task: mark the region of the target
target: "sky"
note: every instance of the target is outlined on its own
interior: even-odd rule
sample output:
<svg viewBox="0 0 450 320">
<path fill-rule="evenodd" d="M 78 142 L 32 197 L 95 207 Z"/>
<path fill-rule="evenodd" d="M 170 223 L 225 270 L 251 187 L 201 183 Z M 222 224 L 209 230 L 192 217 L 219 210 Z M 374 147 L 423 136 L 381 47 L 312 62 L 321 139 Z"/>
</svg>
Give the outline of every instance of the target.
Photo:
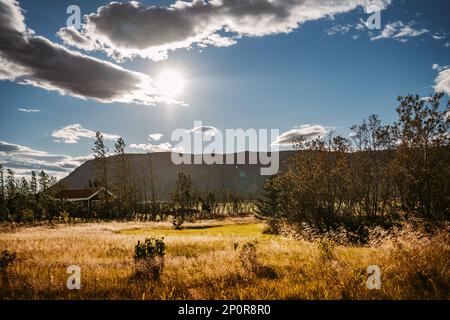
<svg viewBox="0 0 450 320">
<path fill-rule="evenodd" d="M 0 0 L 0 162 L 20 174 L 42 169 L 62 177 L 91 157 L 95 131 L 101 131 L 112 151 L 115 138 L 122 136 L 129 152 L 149 152 L 180 150 L 170 136 L 177 129 L 195 135 L 214 137 L 228 129 L 279 129 L 279 136 L 272 136 L 269 144 L 289 148 L 283 138 L 299 135 L 315 137 L 331 130 L 348 137 L 350 126 L 375 113 L 388 123 L 395 120 L 396 96 L 412 93 L 427 96 L 439 90 L 450 95 L 450 2 L 413 0 L 251 0 L 142 1 L 126 2 L 59 0 Z M 77 20 L 70 8 L 76 4 L 80 10 L 81 24 L 77 25 Z M 378 11 L 380 19 L 379 30 L 369 23 Z"/>
</svg>

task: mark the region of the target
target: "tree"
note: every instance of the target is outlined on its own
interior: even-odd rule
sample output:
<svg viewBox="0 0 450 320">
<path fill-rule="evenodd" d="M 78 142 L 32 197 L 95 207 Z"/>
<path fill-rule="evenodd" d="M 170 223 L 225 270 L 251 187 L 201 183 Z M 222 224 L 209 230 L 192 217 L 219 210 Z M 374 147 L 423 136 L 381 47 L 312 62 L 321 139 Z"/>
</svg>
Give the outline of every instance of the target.
<svg viewBox="0 0 450 320">
<path fill-rule="evenodd" d="M 211 218 L 214 214 L 216 211 L 216 202 L 215 195 L 214 191 L 208 191 L 201 201 L 201 207 L 203 212 L 206 213 L 206 217 Z"/>
<path fill-rule="evenodd" d="M 0 163 L 0 202 L 3 203 L 5 202 L 5 186 L 4 173 L 4 169 L 3 164 Z"/>
<path fill-rule="evenodd" d="M 8 200 L 13 200 L 16 195 L 16 184 L 14 171 L 10 169 L 7 169 L 6 188 L 6 192 Z"/>
<path fill-rule="evenodd" d="M 156 197 L 154 181 L 153 167 L 152 163 L 151 154 L 149 151 L 147 155 L 149 168 L 150 178 L 150 182 L 151 202 L 151 214 L 154 219 L 156 217 L 157 209 Z M 162 216 L 161 219 L 162 221 Z"/>
<path fill-rule="evenodd" d="M 130 187 L 129 180 L 129 165 L 128 160 L 125 154 L 125 149 L 126 145 L 123 138 L 119 137 L 115 144 L 115 153 L 119 158 L 120 162 L 119 173 L 119 180 L 117 184 L 118 195 L 119 197 L 122 209 L 123 217 L 130 208 L 129 203 L 130 205 L 130 195 L 129 197 L 131 191 L 129 187 Z"/>
<path fill-rule="evenodd" d="M 102 134 L 98 130 L 96 133 L 96 140 L 94 143 L 94 148 L 91 149 L 94 153 L 94 157 L 100 169 L 100 179 L 101 185 L 105 190 L 105 207 L 108 208 L 109 202 L 108 174 L 107 161 L 108 149 L 104 143 L 104 139 Z"/>
<path fill-rule="evenodd" d="M 30 187 L 30 191 L 32 195 L 36 195 L 38 190 L 38 186 L 36 173 L 35 171 L 31 171 Z"/>
<path fill-rule="evenodd" d="M 355 125 L 351 127 L 351 137 L 355 150 L 354 155 L 351 159 L 349 164 L 351 168 L 350 191 L 353 195 L 353 201 L 358 203 L 358 207 L 361 214 L 373 218 L 379 216 L 383 216 L 389 208 L 393 206 L 395 202 L 392 201 L 394 189 L 392 187 L 393 182 L 392 179 L 391 169 L 393 154 L 392 150 L 394 145 L 391 126 L 382 125 L 380 120 L 377 115 L 371 115 L 359 125 Z"/>
<path fill-rule="evenodd" d="M 4 172 L 4 168 L 2 164 L 0 162 L 0 221 L 6 221 L 9 211 L 6 205 L 5 185 Z"/>
<path fill-rule="evenodd" d="M 47 174 L 42 170 L 39 174 L 38 182 L 39 184 L 39 188 L 41 193 L 45 193 L 47 191 L 49 184 L 49 178 Z"/>
<path fill-rule="evenodd" d="M 421 216 L 429 219 L 444 216 L 449 217 L 450 199 L 449 193 L 450 187 L 450 121 L 449 117 L 450 109 L 448 100 L 446 107 L 441 108 L 440 104 L 443 94 L 437 93 L 426 101 L 417 95 L 411 95 L 397 98 L 400 104 L 397 110 L 399 121 L 394 124 L 396 139 L 399 143 L 396 155 L 396 183 L 399 189 L 400 197 L 403 209 L 408 213 L 413 214 L 417 213 Z"/>
<path fill-rule="evenodd" d="M 19 185 L 19 193 L 24 197 L 28 197 L 28 196 L 30 192 L 29 184 L 25 177 L 21 177 Z"/>
<path fill-rule="evenodd" d="M 173 224 L 176 229 L 181 229 L 182 225 L 186 218 L 192 218 L 194 213 L 196 212 L 195 206 L 198 204 L 198 194 L 189 175 L 187 175 L 182 172 L 179 172 L 175 187 L 171 194 L 171 199 L 175 206 L 174 211 L 174 215 Z"/>
<path fill-rule="evenodd" d="M 17 202 L 16 200 L 17 196 L 17 192 L 15 176 L 14 171 L 10 169 L 7 169 L 6 184 L 6 200 L 8 211 L 11 215 L 13 215 L 18 212 L 17 211 Z"/>
<path fill-rule="evenodd" d="M 257 206 L 257 214 L 264 218 L 264 219 L 268 220 L 269 227 L 272 234 L 278 232 L 279 222 L 282 217 L 281 192 L 281 190 L 277 184 L 276 176 L 272 176 L 266 180 L 263 186 L 262 191 L 262 197 L 258 199 L 256 206 Z"/>
<path fill-rule="evenodd" d="M 39 213 L 39 202 L 38 185 L 37 178 L 35 170 L 31 171 L 30 186 L 30 191 L 32 199 L 32 205 L 35 216 L 35 219 L 38 219 Z"/>
</svg>

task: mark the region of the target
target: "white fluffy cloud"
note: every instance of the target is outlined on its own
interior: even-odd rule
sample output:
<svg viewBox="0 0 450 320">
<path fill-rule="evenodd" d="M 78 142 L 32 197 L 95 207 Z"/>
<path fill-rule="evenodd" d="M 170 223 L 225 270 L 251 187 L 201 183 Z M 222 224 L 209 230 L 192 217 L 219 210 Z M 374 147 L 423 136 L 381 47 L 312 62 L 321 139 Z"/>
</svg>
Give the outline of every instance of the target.
<svg viewBox="0 0 450 320">
<path fill-rule="evenodd" d="M 63 40 L 64 43 L 70 45 L 74 45 L 76 42 L 76 47 L 84 50 L 89 51 L 93 50 L 97 47 L 95 43 L 86 38 L 77 31 L 73 26 L 68 26 L 70 27 L 61 28 L 57 33 L 58 37 Z"/>
<path fill-rule="evenodd" d="M 114 2 L 98 8 L 97 12 L 86 16 L 86 22 L 81 33 L 73 29 L 62 28 L 59 33 L 65 42 L 81 49 L 100 48 L 111 56 L 119 60 L 136 56 L 146 57 L 155 60 L 166 59 L 169 51 L 184 48 L 188 48 L 195 44 L 203 47 L 208 45 L 217 46 L 231 46 L 244 36 L 263 36 L 291 32 L 297 28 L 303 23 L 351 11 L 358 7 L 362 7 L 369 11 L 375 8 L 384 9 L 392 0 L 194 0 L 192 1 L 178 1 L 167 7 L 154 6 L 146 7 L 135 1 L 124 3 Z"/>
<path fill-rule="evenodd" d="M 198 126 L 186 131 L 193 133 L 200 133 L 206 136 L 215 136 L 218 131 L 218 129 L 212 126 Z"/>
<path fill-rule="evenodd" d="M 89 155 L 87 156 L 73 157 L 65 155 L 57 155 L 34 149 L 25 146 L 9 143 L 4 141 L 0 141 L 0 162 L 7 168 L 13 169 L 15 171 L 20 175 L 28 174 L 33 170 L 43 170 L 56 176 L 61 177 L 68 174 L 71 171 L 79 166 L 86 161 L 93 157 Z"/>
<path fill-rule="evenodd" d="M 174 148 L 170 143 L 166 142 L 165 143 L 157 144 L 153 144 L 149 143 L 145 144 L 130 144 L 129 148 L 140 150 L 152 153 L 155 152 L 182 152 L 184 151 L 179 148 Z"/>
<path fill-rule="evenodd" d="M 438 74 L 435 80 L 435 83 L 434 88 L 436 92 L 443 92 L 447 94 L 448 95 L 450 95 L 450 67 L 448 66 L 440 66 L 437 64 L 433 64 L 432 68 L 437 71 L 438 71 Z"/>
<path fill-rule="evenodd" d="M 155 133 L 153 134 L 149 134 L 149 138 L 148 139 L 149 143 L 143 143 L 139 144 L 133 143 L 129 145 L 129 148 L 143 151 L 152 153 L 153 152 L 182 152 L 184 151 L 179 148 L 175 148 L 168 142 L 161 143 L 157 144 L 152 143 L 152 141 L 160 141 L 163 136 L 164 135 L 159 133 Z"/>
<path fill-rule="evenodd" d="M 323 138 L 329 130 L 330 128 L 320 125 L 302 125 L 281 134 L 274 143 L 271 144 L 274 146 L 289 147 L 293 145 L 293 143 L 296 139 L 303 138 L 309 140 L 321 137 Z"/>
<path fill-rule="evenodd" d="M 413 37 L 417 37 L 430 32 L 430 30 L 422 28 L 423 29 L 414 29 L 411 23 L 406 25 L 400 21 L 387 24 L 386 25 L 379 35 L 371 37 L 371 40 L 377 40 L 387 38 L 391 38 L 400 41 L 405 41 L 409 38 Z"/>
<path fill-rule="evenodd" d="M 93 139 L 95 138 L 96 132 L 85 128 L 80 124 L 71 124 L 73 125 L 68 125 L 58 130 L 54 130 L 51 135 L 52 137 L 56 138 L 55 142 L 69 143 L 70 144 L 77 143 L 80 138 L 84 138 Z M 114 134 L 102 133 L 104 140 L 116 140 L 120 137 Z"/>
<path fill-rule="evenodd" d="M 164 135 L 159 133 L 155 133 L 153 134 L 149 134 L 149 138 L 152 140 L 157 141 L 161 140 L 161 139 L 163 136 Z"/>
<path fill-rule="evenodd" d="M 332 27 L 326 30 L 327 35 L 332 36 L 336 34 L 343 34 L 347 33 L 351 30 L 353 26 L 349 24 L 345 24 L 347 25 L 335 25 Z"/>
<path fill-rule="evenodd" d="M 17 2 L 13 0 L 0 0 L 0 80 L 14 81 L 21 84 L 34 86 L 84 99 L 93 99 L 103 103 L 118 102 L 152 105 L 158 102 L 176 103 L 157 90 L 152 79 L 145 74 L 128 70 L 114 64 L 81 54 L 78 52 L 69 50 L 43 37 L 36 35 L 34 31 L 27 28 L 22 11 Z M 72 29 L 59 32 L 67 38 L 69 33 L 73 35 L 71 42 L 76 39 Z"/>
<path fill-rule="evenodd" d="M 18 108 L 18 112 L 19 111 L 27 113 L 37 113 L 41 111 L 38 109 L 34 109 L 22 108 Z"/>
</svg>

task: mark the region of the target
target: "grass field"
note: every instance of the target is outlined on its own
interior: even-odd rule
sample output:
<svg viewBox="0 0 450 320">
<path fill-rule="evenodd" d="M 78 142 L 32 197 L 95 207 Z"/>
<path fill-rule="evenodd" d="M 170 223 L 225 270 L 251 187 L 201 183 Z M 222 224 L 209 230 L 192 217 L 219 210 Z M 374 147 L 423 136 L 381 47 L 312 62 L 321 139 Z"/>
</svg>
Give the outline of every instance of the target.
<svg viewBox="0 0 450 320">
<path fill-rule="evenodd" d="M 0 249 L 17 251 L 17 261 L 1 276 L 0 299 L 450 299 L 450 252 L 449 237 L 446 232 L 427 238 L 410 231 L 385 239 L 375 246 L 369 247 L 343 246 L 331 247 L 284 237 L 263 234 L 264 224 L 249 218 L 221 221 L 207 221 L 188 225 L 182 230 L 173 230 L 169 223 L 101 223 L 31 227 L 0 233 Z M 160 281 L 147 280 L 132 281 L 134 269 L 133 255 L 134 245 L 149 236 L 164 237 L 167 245 L 164 272 Z M 235 242 L 242 244 L 251 241 L 258 241 L 257 252 L 259 263 L 273 272 L 271 276 L 249 272 L 244 269 L 234 247 Z M 68 290 L 66 286 L 67 268 L 71 265 L 78 265 L 81 269 L 81 290 Z M 382 286 L 380 290 L 369 290 L 366 284 L 369 265 L 378 265 L 381 269 Z"/>
</svg>

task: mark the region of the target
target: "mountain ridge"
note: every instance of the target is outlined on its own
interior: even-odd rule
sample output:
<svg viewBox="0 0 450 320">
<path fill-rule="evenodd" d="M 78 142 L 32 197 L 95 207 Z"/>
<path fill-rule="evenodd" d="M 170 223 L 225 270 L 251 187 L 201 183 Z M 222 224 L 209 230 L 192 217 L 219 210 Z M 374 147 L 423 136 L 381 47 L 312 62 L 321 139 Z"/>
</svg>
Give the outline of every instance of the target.
<svg viewBox="0 0 450 320">
<path fill-rule="evenodd" d="M 201 154 L 185 154 L 186 157 L 191 159 L 191 164 L 174 164 L 171 158 L 171 152 L 163 152 L 144 154 L 137 153 L 125 154 L 128 163 L 130 180 L 144 199 L 151 194 L 152 171 L 156 198 L 167 201 L 176 182 L 177 177 L 180 172 L 190 175 L 195 186 L 202 195 L 209 191 L 220 192 L 226 189 L 242 194 L 246 194 L 251 197 L 258 195 L 264 182 L 269 176 L 261 175 L 260 169 L 271 165 L 261 165 L 260 154 L 267 156 L 267 152 L 246 152 L 212 155 L 222 160 L 223 164 L 207 164 L 203 162 L 195 165 L 205 156 Z M 100 167 L 97 159 L 87 161 L 73 171 L 66 177 L 61 180 L 69 189 L 86 188 L 93 184 L 96 177 L 100 177 Z M 116 185 L 119 181 L 120 166 L 121 160 L 120 155 L 115 155 L 107 158 L 107 169 L 109 182 Z M 278 155 L 280 169 L 284 167 L 283 162 L 296 151 L 271 152 L 272 158 Z M 237 164 L 237 155 L 245 156 L 245 164 Z M 250 157 L 257 155 L 257 164 L 248 164 Z M 226 164 L 226 157 L 231 158 L 233 154 L 234 164 Z"/>
</svg>

